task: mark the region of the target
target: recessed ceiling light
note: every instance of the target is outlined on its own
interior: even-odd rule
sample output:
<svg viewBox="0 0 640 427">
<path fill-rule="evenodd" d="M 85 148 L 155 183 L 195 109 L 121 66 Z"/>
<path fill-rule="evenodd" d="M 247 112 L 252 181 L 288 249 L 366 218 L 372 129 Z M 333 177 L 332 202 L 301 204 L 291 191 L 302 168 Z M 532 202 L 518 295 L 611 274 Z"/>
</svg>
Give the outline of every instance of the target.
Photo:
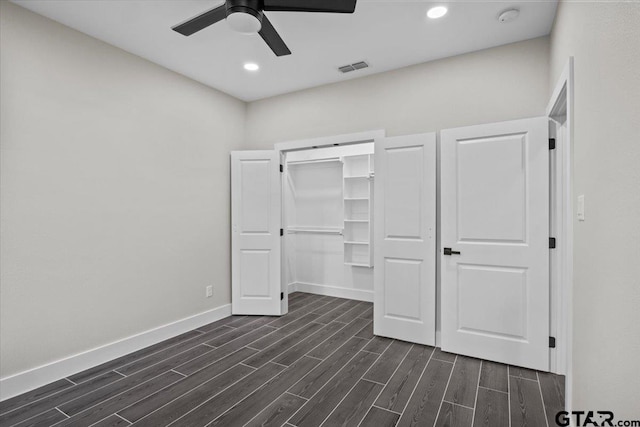
<svg viewBox="0 0 640 427">
<path fill-rule="evenodd" d="M 248 71 L 256 71 L 260 68 L 258 64 L 254 63 L 245 63 L 244 65 L 244 69 Z"/>
<path fill-rule="evenodd" d="M 446 7 L 442 6 L 437 6 L 428 10 L 427 15 L 429 18 L 434 19 L 440 18 L 444 16 L 447 12 L 448 10 Z"/>
</svg>

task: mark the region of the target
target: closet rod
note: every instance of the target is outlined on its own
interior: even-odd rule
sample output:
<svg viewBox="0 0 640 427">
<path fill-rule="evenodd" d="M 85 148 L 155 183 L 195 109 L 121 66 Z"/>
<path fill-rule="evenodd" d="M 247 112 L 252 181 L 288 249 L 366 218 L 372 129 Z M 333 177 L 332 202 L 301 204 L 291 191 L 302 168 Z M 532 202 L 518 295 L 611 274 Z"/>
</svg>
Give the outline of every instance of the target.
<svg viewBox="0 0 640 427">
<path fill-rule="evenodd" d="M 325 229 L 305 228 L 288 228 L 288 233 L 293 234 L 297 233 L 318 234 L 323 234 L 342 235 L 344 230 L 340 229 Z"/>
<path fill-rule="evenodd" d="M 308 160 L 290 161 L 286 163 L 291 166 L 292 166 L 304 164 L 312 164 L 321 163 L 334 162 L 338 162 L 342 163 L 342 160 L 338 157 L 333 157 L 335 158 L 331 158 L 312 160 Z"/>
</svg>

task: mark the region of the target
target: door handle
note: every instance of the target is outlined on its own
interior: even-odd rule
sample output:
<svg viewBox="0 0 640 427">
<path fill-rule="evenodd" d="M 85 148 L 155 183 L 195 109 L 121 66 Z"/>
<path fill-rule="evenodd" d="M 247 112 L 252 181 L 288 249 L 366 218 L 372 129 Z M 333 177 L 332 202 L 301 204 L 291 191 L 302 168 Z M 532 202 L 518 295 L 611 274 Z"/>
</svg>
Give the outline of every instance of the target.
<svg viewBox="0 0 640 427">
<path fill-rule="evenodd" d="M 454 255 L 459 255 L 462 253 L 458 251 L 454 251 L 450 248 L 446 248 L 446 246 L 443 250 L 444 255 L 449 255 L 447 256 Z"/>
</svg>

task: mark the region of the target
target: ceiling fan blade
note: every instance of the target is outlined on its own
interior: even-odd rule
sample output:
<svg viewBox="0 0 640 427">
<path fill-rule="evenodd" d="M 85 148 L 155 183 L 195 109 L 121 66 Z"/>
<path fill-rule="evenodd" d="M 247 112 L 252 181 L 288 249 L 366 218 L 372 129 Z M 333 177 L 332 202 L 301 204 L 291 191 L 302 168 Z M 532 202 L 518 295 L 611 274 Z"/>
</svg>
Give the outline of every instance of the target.
<svg viewBox="0 0 640 427">
<path fill-rule="evenodd" d="M 225 4 L 222 5 L 197 16 L 181 24 L 172 27 L 173 30 L 186 36 L 189 36 L 213 24 L 226 18 L 227 14 Z"/>
<path fill-rule="evenodd" d="M 355 10 L 357 0 L 264 0 L 264 11 L 287 11 L 310 12 L 343 13 L 353 13 Z"/>
<path fill-rule="evenodd" d="M 259 33 L 262 38 L 276 55 L 277 56 L 283 56 L 291 54 L 291 52 L 287 46 L 277 32 L 271 23 L 265 15 L 263 15 L 262 20 L 262 27 Z"/>
</svg>

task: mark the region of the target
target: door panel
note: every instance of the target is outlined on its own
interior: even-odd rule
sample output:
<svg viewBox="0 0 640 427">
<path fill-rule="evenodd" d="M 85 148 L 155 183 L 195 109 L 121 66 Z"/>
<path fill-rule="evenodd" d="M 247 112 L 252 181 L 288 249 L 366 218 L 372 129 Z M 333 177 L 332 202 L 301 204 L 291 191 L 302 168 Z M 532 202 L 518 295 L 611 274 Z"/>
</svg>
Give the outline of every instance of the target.
<svg viewBox="0 0 640 427">
<path fill-rule="evenodd" d="M 448 256 L 441 250 L 442 291 L 442 348 L 446 351 L 542 370 L 548 370 L 549 302 L 549 206 L 547 121 L 543 118 L 530 119 L 445 130 L 441 132 L 441 208 L 442 246 L 458 252 Z"/>
<path fill-rule="evenodd" d="M 376 174 L 375 179 L 374 215 L 376 223 L 374 233 L 375 253 L 374 334 L 429 345 L 435 345 L 435 248 L 436 142 L 434 133 L 376 140 L 375 153 Z"/>
<path fill-rule="evenodd" d="M 280 275 L 281 264 L 280 239 L 281 209 L 281 189 L 278 154 L 274 151 L 240 151 L 231 153 L 232 191 L 232 314 L 267 315 L 277 315 L 282 314 L 280 299 L 281 284 Z"/>
</svg>

